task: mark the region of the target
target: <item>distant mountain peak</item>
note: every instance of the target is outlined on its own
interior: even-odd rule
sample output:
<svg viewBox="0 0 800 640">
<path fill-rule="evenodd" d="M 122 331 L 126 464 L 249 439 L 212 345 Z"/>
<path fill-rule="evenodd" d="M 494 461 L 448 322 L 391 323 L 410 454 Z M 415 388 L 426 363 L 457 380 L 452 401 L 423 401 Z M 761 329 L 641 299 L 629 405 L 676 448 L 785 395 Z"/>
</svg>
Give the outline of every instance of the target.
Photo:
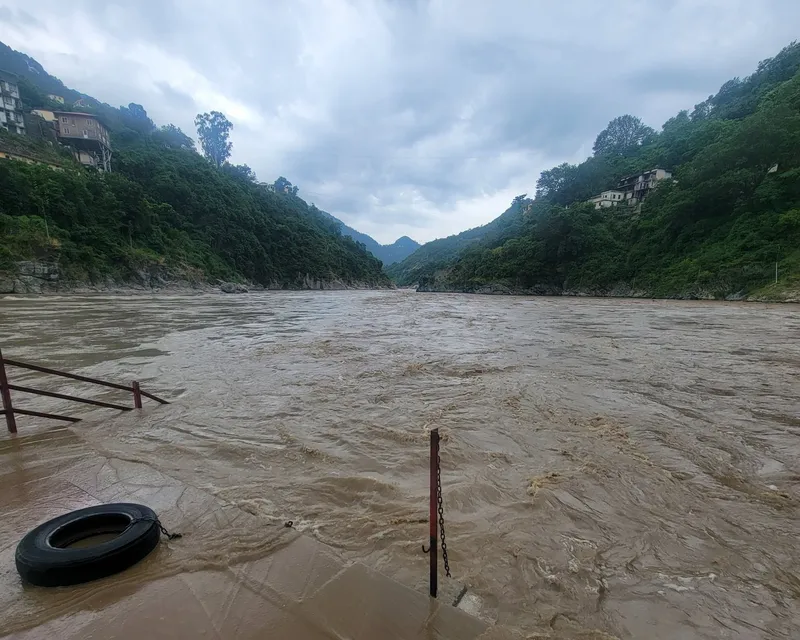
<svg viewBox="0 0 800 640">
<path fill-rule="evenodd" d="M 365 245 L 368 251 L 383 262 L 384 266 L 388 266 L 395 263 L 403 260 L 422 245 L 407 236 L 403 236 L 397 239 L 394 243 L 387 245 L 382 245 L 369 235 L 360 232 L 350 227 L 330 213 L 320 210 L 320 213 L 339 223 L 342 235 L 351 237 L 352 239 Z"/>
</svg>

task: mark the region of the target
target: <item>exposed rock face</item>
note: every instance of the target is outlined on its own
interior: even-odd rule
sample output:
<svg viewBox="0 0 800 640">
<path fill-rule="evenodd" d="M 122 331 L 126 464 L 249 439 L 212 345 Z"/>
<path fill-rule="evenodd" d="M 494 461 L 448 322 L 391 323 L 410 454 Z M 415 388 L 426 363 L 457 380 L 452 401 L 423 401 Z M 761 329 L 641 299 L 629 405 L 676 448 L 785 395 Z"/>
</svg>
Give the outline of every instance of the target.
<svg viewBox="0 0 800 640">
<path fill-rule="evenodd" d="M 59 272 L 57 264 L 45 262 L 22 261 L 16 263 L 15 273 L 0 274 L 0 293 L 32 294 L 41 293 L 56 290 L 59 282 Z"/>
<path fill-rule="evenodd" d="M 198 270 L 190 268 L 174 269 L 158 264 L 154 264 L 139 268 L 132 272 L 130 276 L 120 281 L 109 276 L 101 280 L 80 279 L 82 280 L 65 279 L 56 262 L 40 261 L 19 261 L 7 272 L 0 272 L 0 294 L 39 294 L 71 292 L 76 293 L 83 293 L 116 291 L 121 292 L 139 290 L 143 291 L 208 289 L 209 285 Z"/>
<path fill-rule="evenodd" d="M 308 274 L 298 276 L 294 281 L 272 282 L 266 285 L 251 284 L 247 286 L 233 282 L 219 282 L 216 286 L 209 283 L 202 272 L 190 267 L 170 267 L 155 263 L 137 268 L 122 280 L 108 276 L 101 280 L 65 278 L 56 262 L 22 261 L 16 263 L 9 272 L 0 272 L 0 294 L 31 294 L 117 292 L 200 291 L 218 290 L 227 293 L 246 293 L 250 291 L 279 290 L 331 290 L 395 288 L 390 282 L 347 282 L 338 279 L 322 280 Z"/>
<path fill-rule="evenodd" d="M 571 289 L 549 284 L 538 284 L 527 288 L 511 286 L 500 282 L 493 282 L 482 284 L 457 285 L 446 280 L 432 277 L 422 277 L 417 287 L 417 292 L 463 293 L 489 295 L 557 296 L 576 297 L 610 297 L 643 298 L 661 297 L 646 289 L 637 289 L 627 283 L 619 283 L 609 289 Z M 727 300 L 792 301 L 791 296 L 763 299 L 751 297 L 742 292 L 721 296 L 713 291 L 697 289 L 682 291 L 666 297 L 670 299 L 697 300 L 706 300 L 723 299 Z"/>
<path fill-rule="evenodd" d="M 235 293 L 248 293 L 248 288 L 238 283 L 229 282 L 225 282 L 220 286 L 220 290 L 224 293 L 232 294 Z"/>
<path fill-rule="evenodd" d="M 5 294 L 9 294 L 14 293 L 15 279 L 7 275 L 0 275 L 0 295 Z"/>
</svg>

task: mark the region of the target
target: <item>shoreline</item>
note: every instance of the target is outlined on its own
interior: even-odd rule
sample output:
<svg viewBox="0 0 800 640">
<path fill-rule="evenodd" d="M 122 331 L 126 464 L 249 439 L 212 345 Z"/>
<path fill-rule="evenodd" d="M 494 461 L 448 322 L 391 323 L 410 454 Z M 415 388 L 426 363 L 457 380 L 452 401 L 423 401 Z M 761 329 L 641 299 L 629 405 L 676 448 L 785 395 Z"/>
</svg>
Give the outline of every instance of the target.
<svg viewBox="0 0 800 640">
<path fill-rule="evenodd" d="M 265 285 L 247 281 L 228 281 L 217 278 L 209 280 L 205 274 L 195 269 L 170 267 L 157 265 L 140 269 L 117 278 L 108 275 L 103 279 L 65 277 L 57 264 L 30 260 L 17 262 L 14 269 L 0 271 L 0 295 L 59 295 L 97 293 L 157 293 L 163 291 L 174 293 L 187 293 L 220 291 L 224 293 L 233 294 L 264 290 L 338 290 L 395 288 L 394 283 L 384 276 L 384 281 L 349 281 L 335 276 L 329 279 L 321 279 L 308 273 L 299 273 L 291 280 L 271 282 Z"/>
<path fill-rule="evenodd" d="M 248 287 L 244 284 L 244 290 L 235 291 L 230 293 L 222 290 L 219 285 L 206 284 L 181 286 L 167 285 L 160 287 L 146 288 L 139 286 L 120 286 L 102 287 L 87 285 L 81 285 L 52 288 L 44 288 L 40 291 L 6 292 L 0 292 L 0 300 L 12 297 L 41 298 L 52 297 L 94 295 L 122 295 L 126 296 L 149 295 L 194 295 L 217 294 L 225 296 L 237 296 L 258 293 L 290 291 L 318 291 L 322 292 L 337 291 L 382 291 L 395 289 L 397 287 L 364 284 L 359 282 L 359 285 L 310 287 L 298 286 L 256 286 Z"/>
<path fill-rule="evenodd" d="M 667 300 L 721 302 L 746 302 L 770 304 L 800 304 L 800 290 L 785 290 L 777 297 L 760 294 L 743 294 L 739 293 L 722 297 L 700 290 L 695 293 L 685 292 L 667 296 L 654 295 L 650 292 L 634 290 L 628 287 L 620 287 L 605 291 L 585 291 L 563 290 L 549 286 L 532 287 L 528 289 L 514 288 L 499 284 L 489 284 L 476 287 L 446 287 L 426 284 L 415 288 L 418 293 L 442 293 L 497 296 L 593 298 L 602 298 Z"/>
</svg>

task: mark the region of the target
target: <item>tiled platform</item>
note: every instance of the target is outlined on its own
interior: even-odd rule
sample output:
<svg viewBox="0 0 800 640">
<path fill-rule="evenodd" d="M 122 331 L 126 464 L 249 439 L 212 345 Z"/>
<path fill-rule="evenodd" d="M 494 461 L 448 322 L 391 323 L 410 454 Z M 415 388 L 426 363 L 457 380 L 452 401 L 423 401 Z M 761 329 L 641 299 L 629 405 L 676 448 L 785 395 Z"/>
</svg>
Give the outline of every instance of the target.
<svg viewBox="0 0 800 640">
<path fill-rule="evenodd" d="M 26 436 L 0 438 L 0 611 L 0 636 L 24 639 L 53 638 L 68 640 L 208 638 L 230 640 L 265 638 L 383 640 L 477 639 L 486 629 L 485 623 L 457 609 L 397 583 L 358 563 L 346 565 L 327 547 L 278 523 L 266 522 L 223 503 L 199 489 L 185 485 L 146 464 L 95 451 L 71 429 L 53 429 Z M 17 541 L 34 525 L 66 511 L 100 503 L 122 501 L 140 502 L 154 508 L 168 528 L 183 532 L 183 539 L 162 543 L 145 561 L 118 575 L 77 588 L 42 589 L 23 585 L 16 574 L 13 557 Z"/>
</svg>

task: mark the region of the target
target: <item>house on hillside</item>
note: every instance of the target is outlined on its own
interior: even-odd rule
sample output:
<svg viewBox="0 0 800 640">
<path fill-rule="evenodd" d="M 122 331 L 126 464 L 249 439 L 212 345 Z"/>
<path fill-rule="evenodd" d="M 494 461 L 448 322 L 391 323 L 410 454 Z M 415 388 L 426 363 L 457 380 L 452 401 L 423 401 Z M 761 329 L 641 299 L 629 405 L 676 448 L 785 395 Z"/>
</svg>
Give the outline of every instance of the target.
<svg viewBox="0 0 800 640">
<path fill-rule="evenodd" d="M 25 135 L 25 127 L 19 91 L 17 76 L 4 71 L 0 71 L 0 124 L 5 130 L 22 135 Z"/>
<path fill-rule="evenodd" d="M 607 190 L 596 196 L 589 199 L 588 202 L 594 204 L 596 209 L 616 206 L 623 202 L 625 194 L 621 191 L 613 190 Z"/>
<path fill-rule="evenodd" d="M 91 114 L 77 112 L 55 111 L 51 113 L 55 119 L 56 133 L 60 142 L 67 144 L 75 149 L 75 157 L 82 164 L 95 167 L 100 170 L 110 172 L 112 154 L 109 135 L 107 130 L 97 117 Z M 43 118 L 49 120 L 49 112 L 44 112 Z"/>
<path fill-rule="evenodd" d="M 65 104 L 65 99 L 61 96 L 53 94 L 48 94 L 48 98 L 54 102 L 63 105 Z"/>
<path fill-rule="evenodd" d="M 598 195 L 591 198 L 586 202 L 594 204 L 596 209 L 615 206 L 622 202 L 631 205 L 641 203 L 660 181 L 672 177 L 672 172 L 659 168 L 655 168 L 645 172 L 628 176 L 619 181 L 616 189 L 605 191 Z"/>
<path fill-rule="evenodd" d="M 623 178 L 618 184 L 617 189 L 625 193 L 625 199 L 630 201 L 630 204 L 636 204 L 641 202 L 660 181 L 672 177 L 672 172 L 659 168 L 655 168 L 641 174 L 637 174 Z"/>
</svg>

